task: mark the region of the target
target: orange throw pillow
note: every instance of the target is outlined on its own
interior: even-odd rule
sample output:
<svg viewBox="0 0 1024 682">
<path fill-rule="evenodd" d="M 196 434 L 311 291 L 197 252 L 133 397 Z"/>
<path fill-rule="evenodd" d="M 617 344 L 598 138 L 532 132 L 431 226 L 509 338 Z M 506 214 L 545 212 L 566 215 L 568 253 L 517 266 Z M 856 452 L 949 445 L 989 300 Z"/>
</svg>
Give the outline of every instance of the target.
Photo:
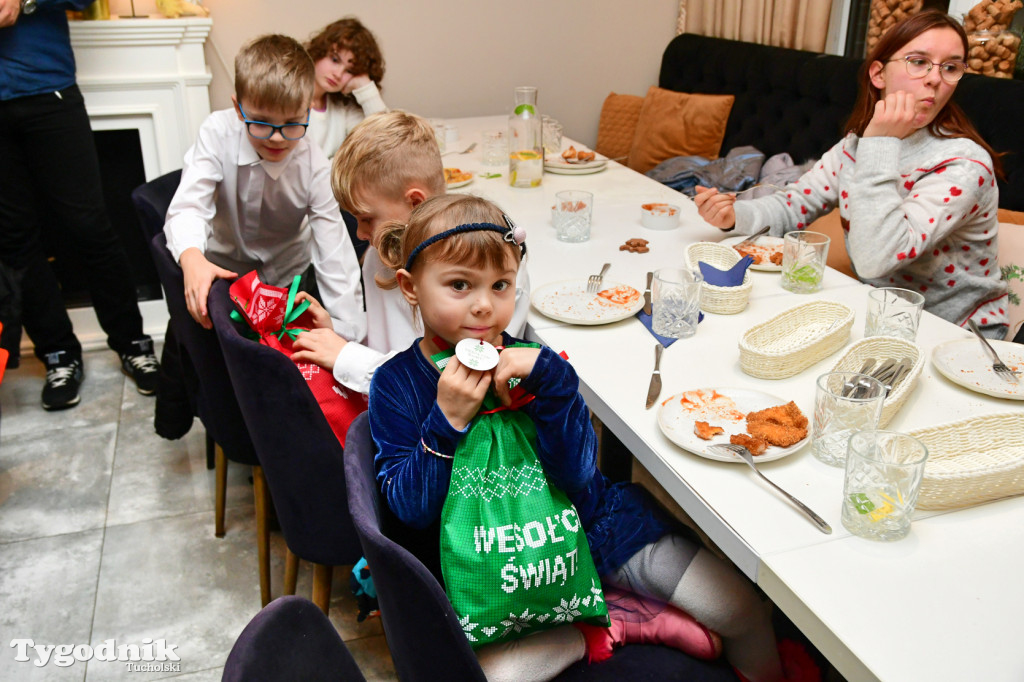
<svg viewBox="0 0 1024 682">
<path fill-rule="evenodd" d="M 600 116 L 595 151 L 609 158 L 625 158 L 630 153 L 637 123 L 644 101 L 643 96 L 618 94 L 613 92 L 605 99 Z"/>
<path fill-rule="evenodd" d="M 729 114 L 735 98 L 731 95 L 711 95 L 680 93 L 651 86 L 643 102 L 627 163 L 630 168 L 642 173 L 651 169 L 661 162 L 676 156 L 700 156 L 710 159 L 718 158 Z"/>
</svg>

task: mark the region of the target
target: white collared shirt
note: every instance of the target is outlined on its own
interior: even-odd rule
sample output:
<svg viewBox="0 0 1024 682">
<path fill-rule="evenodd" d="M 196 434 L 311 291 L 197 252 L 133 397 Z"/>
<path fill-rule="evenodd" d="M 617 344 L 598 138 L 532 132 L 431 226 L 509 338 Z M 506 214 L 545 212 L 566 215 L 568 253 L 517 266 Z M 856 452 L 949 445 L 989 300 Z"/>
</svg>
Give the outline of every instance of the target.
<svg viewBox="0 0 1024 682">
<path fill-rule="evenodd" d="M 359 265 L 330 184 L 330 165 L 322 151 L 303 137 L 282 162 L 262 161 L 249 141 L 245 127 L 233 109 L 214 112 L 203 122 L 194 145 L 186 152 L 181 181 L 169 207 L 164 228 L 169 249 L 176 261 L 187 248 L 199 248 L 210 262 L 243 275 L 256 268 L 262 282 L 288 287 L 293 277 L 313 263 L 324 308 L 330 313 L 335 331 L 345 339 L 362 340 L 366 333 L 366 318 L 363 309 Z"/>
</svg>

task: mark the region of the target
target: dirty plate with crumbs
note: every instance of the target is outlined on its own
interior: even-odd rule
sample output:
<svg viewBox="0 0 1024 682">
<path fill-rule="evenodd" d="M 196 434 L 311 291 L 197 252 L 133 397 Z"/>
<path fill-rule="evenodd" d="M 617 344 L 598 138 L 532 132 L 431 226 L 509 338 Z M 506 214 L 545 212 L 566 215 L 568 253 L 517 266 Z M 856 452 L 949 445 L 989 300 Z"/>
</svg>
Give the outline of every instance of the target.
<svg viewBox="0 0 1024 682">
<path fill-rule="evenodd" d="M 1024 400 L 1024 345 L 1011 342 L 989 339 L 987 340 L 1010 370 L 1021 371 L 1015 382 L 996 374 L 992 367 L 992 359 L 985 351 L 978 339 L 971 338 L 948 341 L 938 345 L 932 350 L 931 359 L 932 363 L 939 372 L 955 383 L 974 391 L 996 397 L 1020 400 Z"/>
<path fill-rule="evenodd" d="M 531 301 L 534 308 L 549 318 L 568 323 L 584 325 L 597 325 L 611 323 L 628 318 L 636 314 L 643 306 L 644 300 L 641 292 L 631 286 L 611 281 L 605 278 L 602 287 L 596 294 L 587 292 L 587 279 L 561 281 L 545 285 L 533 291 Z"/>
<path fill-rule="evenodd" d="M 659 427 L 667 438 L 689 452 L 710 459 L 727 462 L 743 463 L 741 458 L 723 455 L 708 450 L 708 446 L 715 444 L 727 444 L 731 435 L 746 433 L 746 415 L 751 412 L 786 404 L 790 400 L 759 391 L 742 388 L 715 388 L 694 389 L 674 395 L 662 401 L 658 414 Z M 790 455 L 803 447 L 809 438 L 805 438 L 787 448 L 769 445 L 764 454 L 754 457 L 757 462 L 772 461 Z M 694 432 L 694 423 L 699 420 L 724 429 L 724 433 L 715 436 L 708 440 L 701 439 Z"/>
</svg>

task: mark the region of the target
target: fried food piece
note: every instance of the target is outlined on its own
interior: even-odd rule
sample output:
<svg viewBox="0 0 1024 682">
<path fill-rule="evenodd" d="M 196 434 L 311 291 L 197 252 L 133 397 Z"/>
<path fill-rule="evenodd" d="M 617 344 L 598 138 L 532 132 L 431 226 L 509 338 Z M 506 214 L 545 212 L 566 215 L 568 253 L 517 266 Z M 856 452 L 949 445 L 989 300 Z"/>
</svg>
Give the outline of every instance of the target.
<svg viewBox="0 0 1024 682">
<path fill-rule="evenodd" d="M 567 150 L 563 151 L 561 155 L 566 161 L 578 158 L 577 157 L 577 151 L 574 146 L 570 146 Z"/>
<path fill-rule="evenodd" d="M 770 444 L 782 447 L 788 447 L 807 437 L 808 420 L 793 401 L 784 405 L 770 407 L 760 411 L 752 412 L 747 415 L 747 432 L 766 441 Z"/>
<path fill-rule="evenodd" d="M 704 440 L 710 440 L 715 436 L 724 432 L 723 428 L 718 426 L 714 426 L 705 421 L 696 420 L 694 424 L 694 431 L 695 435 Z"/>
<path fill-rule="evenodd" d="M 745 248 L 734 248 L 741 256 L 748 256 L 752 258 L 753 264 L 761 264 L 762 260 L 762 254 L 757 250 Z"/>
<path fill-rule="evenodd" d="M 776 265 L 781 266 L 783 261 L 783 255 L 781 251 L 777 251 L 772 253 L 770 257 L 770 262 Z"/>
<path fill-rule="evenodd" d="M 595 153 L 591 151 L 579 150 L 576 157 L 578 161 L 585 162 L 593 161 L 596 157 Z"/>
<path fill-rule="evenodd" d="M 770 407 L 760 411 L 752 412 L 747 415 L 747 422 L 770 422 L 782 425 L 793 426 L 801 428 L 806 428 L 808 424 L 808 419 L 803 414 L 795 402 L 791 401 L 784 405 Z"/>
<path fill-rule="evenodd" d="M 740 445 L 746 448 L 755 456 L 764 454 L 768 444 L 766 441 L 758 437 L 740 433 L 736 434 L 730 436 L 730 443 Z"/>
</svg>

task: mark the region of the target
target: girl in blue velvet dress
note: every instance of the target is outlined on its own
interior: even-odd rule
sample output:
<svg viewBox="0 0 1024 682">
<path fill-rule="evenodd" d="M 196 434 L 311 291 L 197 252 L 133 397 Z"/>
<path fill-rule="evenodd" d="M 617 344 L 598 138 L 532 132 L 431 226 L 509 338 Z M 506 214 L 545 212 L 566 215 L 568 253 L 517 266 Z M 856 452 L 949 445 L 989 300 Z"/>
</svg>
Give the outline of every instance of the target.
<svg viewBox="0 0 1024 682">
<path fill-rule="evenodd" d="M 375 371 L 369 394 L 369 413 L 378 483 L 389 508 L 402 524 L 420 531 L 426 544 L 438 545 L 438 523 L 450 484 L 452 457 L 490 388 L 507 405 L 509 401 L 508 381 L 514 377 L 535 399 L 521 408 L 535 421 L 538 457 L 550 481 L 568 495 L 582 521 L 595 565 L 604 584 L 669 603 L 697 620 L 679 618 L 668 626 L 674 633 L 653 635 L 699 657 L 714 658 L 723 642 L 726 657 L 735 670 L 752 682 L 784 679 L 768 614 L 749 583 L 734 568 L 675 529 L 637 485 L 609 482 L 596 468 L 597 440 L 572 366 L 549 348 L 505 348 L 493 370 L 474 371 L 453 357 L 440 374 L 429 357 L 465 338 L 482 339 L 500 348 L 515 341 L 503 332 L 514 310 L 516 274 L 524 251 L 521 232 L 490 202 L 473 196 L 449 195 L 430 199 L 414 211 L 407 225 L 393 223 L 383 228 L 380 256 L 394 271 L 394 279 L 377 285 L 397 287 L 423 318 L 424 337 Z M 563 626 L 514 641 L 483 646 L 476 651 L 488 679 L 549 679 L 585 655 L 596 661 L 610 654 L 611 645 L 645 638 L 615 617 L 611 628 Z"/>
</svg>

